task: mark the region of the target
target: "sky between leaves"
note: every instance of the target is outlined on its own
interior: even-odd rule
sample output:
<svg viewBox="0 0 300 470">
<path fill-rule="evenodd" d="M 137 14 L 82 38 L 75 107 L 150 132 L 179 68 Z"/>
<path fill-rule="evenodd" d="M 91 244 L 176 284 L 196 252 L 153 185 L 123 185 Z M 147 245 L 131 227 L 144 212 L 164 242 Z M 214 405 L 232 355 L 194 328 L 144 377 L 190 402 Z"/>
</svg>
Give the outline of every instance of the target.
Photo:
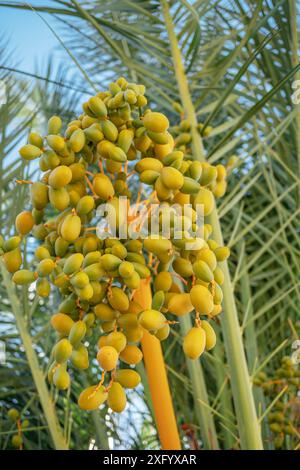
<svg viewBox="0 0 300 470">
<path fill-rule="evenodd" d="M 46 64 L 50 55 L 53 55 L 58 62 L 62 57 L 65 61 L 66 54 L 49 28 L 43 21 L 41 17 L 34 12 L 6 8 L 0 7 L 0 26 L 1 36 L 5 37 L 7 41 L 7 47 L 17 61 L 17 68 L 27 72 L 33 73 L 37 71 L 37 67 L 40 72 Z M 54 24 L 53 19 L 47 15 L 46 19 L 52 25 Z M 68 56 L 67 59 L 70 60 Z"/>
</svg>

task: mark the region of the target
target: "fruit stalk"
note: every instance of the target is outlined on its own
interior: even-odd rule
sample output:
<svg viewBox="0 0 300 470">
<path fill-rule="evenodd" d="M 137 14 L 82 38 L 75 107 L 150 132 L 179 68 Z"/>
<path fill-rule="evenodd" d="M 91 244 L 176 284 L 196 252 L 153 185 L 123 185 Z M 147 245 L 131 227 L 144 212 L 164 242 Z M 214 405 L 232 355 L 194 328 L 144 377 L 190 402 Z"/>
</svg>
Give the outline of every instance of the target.
<svg viewBox="0 0 300 470">
<path fill-rule="evenodd" d="M 145 365 L 149 383 L 158 432 L 161 444 L 163 450 L 181 450 L 181 445 L 170 392 L 160 341 L 146 330 L 141 341 Z M 151 308 L 151 301 L 152 299 L 150 285 L 146 280 L 142 280 L 140 288 L 135 292 L 134 299 L 137 302 L 145 309 Z"/>
<path fill-rule="evenodd" d="M 224 306 L 225 314 L 222 323 L 222 327 L 230 369 L 233 394 L 238 423 L 242 449 L 261 450 L 263 448 L 260 429 L 256 413 L 249 373 L 246 360 L 236 306 L 233 293 L 228 266 L 226 262 L 224 264 Z M 171 52 L 178 86 L 182 103 L 186 116 L 190 123 L 191 127 L 193 153 L 199 161 L 205 161 L 205 154 L 202 140 L 197 128 L 198 123 L 189 88 L 187 77 L 185 73 L 180 48 L 174 30 L 173 22 L 169 10 L 168 2 L 165 0 L 161 0 L 162 9 L 170 44 Z M 216 208 L 211 215 L 211 224 L 213 228 L 214 239 L 223 247 L 223 238 Z"/>
</svg>

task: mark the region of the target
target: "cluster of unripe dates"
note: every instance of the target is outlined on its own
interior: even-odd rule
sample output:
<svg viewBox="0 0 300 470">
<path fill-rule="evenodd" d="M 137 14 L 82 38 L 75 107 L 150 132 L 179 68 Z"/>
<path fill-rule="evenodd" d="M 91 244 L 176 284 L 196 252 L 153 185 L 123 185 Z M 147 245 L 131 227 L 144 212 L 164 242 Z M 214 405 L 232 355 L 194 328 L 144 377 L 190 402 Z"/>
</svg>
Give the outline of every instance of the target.
<svg viewBox="0 0 300 470">
<path fill-rule="evenodd" d="M 144 86 L 129 83 L 123 77 L 110 84 L 108 91 L 100 92 L 83 104 L 83 113 L 67 125 L 62 134 L 62 120 L 55 115 L 48 121 L 48 133 L 45 137 L 33 132 L 29 133 L 28 143 L 20 149 L 20 156 L 26 160 L 38 159 L 42 176 L 40 181 L 17 181 L 30 187 L 31 209 L 20 213 L 16 218 L 16 235 L 5 241 L 0 239 L 0 254 L 16 285 L 36 283 L 36 293 L 42 297 L 49 297 L 52 288 L 60 290 L 61 302 L 50 321 L 59 338 L 53 348 L 47 379 L 59 389 L 67 389 L 70 384 L 69 366 L 86 370 L 89 366 L 89 352 L 94 346 L 92 339 L 96 337 L 98 349 L 96 357 L 102 373 L 100 382 L 89 387 L 80 394 L 78 401 L 80 407 L 89 410 L 97 408 L 106 401 L 113 411 L 122 412 L 127 404 L 124 388 L 135 388 L 140 382 L 140 375 L 132 368 L 142 360 L 143 355 L 139 345 L 146 330 L 162 341 L 168 337 L 170 328 L 180 316 L 195 312 L 194 326 L 183 339 L 183 350 L 190 359 L 195 359 L 215 346 L 216 336 L 210 320 L 221 313 L 223 273 L 220 265 L 229 255 L 228 248 L 220 246 L 211 238 L 212 228 L 204 219 L 214 211 L 215 198 L 223 195 L 226 188 L 226 168 L 222 165 L 215 166 L 197 161 L 190 152 L 190 125 L 184 118 L 174 131 L 175 139 L 169 131 L 169 121 L 165 115 L 148 109 Z M 150 228 L 152 215 L 150 208 L 152 203 L 159 204 L 158 233 L 143 237 L 138 214 L 129 212 L 131 206 L 146 208 L 149 216 L 146 226 Z M 114 221 L 117 236 L 98 236 L 97 225 L 103 217 L 98 215 L 98 207 L 108 203 L 114 210 Z M 29 233 L 40 242 L 35 252 L 34 269 L 22 269 L 21 241 Z M 141 282 L 150 282 L 153 290 L 152 308 L 144 310 L 134 299 L 135 290 L 140 288 Z M 182 208 L 190 204 L 190 215 L 178 214 L 173 208 L 174 204 Z M 167 219 L 171 228 L 168 237 L 164 236 L 162 229 Z M 203 221 L 200 228 L 197 216 L 197 206 L 202 208 Z M 119 204 L 120 197 L 127 198 L 125 208 Z M 129 232 L 130 224 L 135 224 L 135 233 Z M 126 232 L 122 239 L 118 236 L 125 226 Z"/>
<path fill-rule="evenodd" d="M 16 408 L 10 408 L 7 412 L 7 416 L 11 422 L 15 423 L 15 424 L 17 428 L 17 433 L 13 435 L 11 439 L 11 443 L 12 447 L 16 448 L 21 450 L 23 446 L 23 439 L 22 435 L 24 431 L 28 428 L 29 424 L 29 423 L 28 419 L 22 419 L 19 412 Z"/>
<path fill-rule="evenodd" d="M 276 449 L 281 449 L 287 436 L 299 436 L 300 416 L 300 403 L 298 395 L 300 388 L 300 372 L 297 365 L 293 363 L 292 357 L 284 356 L 281 360 L 280 367 L 269 377 L 263 370 L 254 378 L 254 384 L 261 387 L 266 395 L 274 402 L 274 406 L 268 415 L 268 420 L 270 429 L 274 437 L 274 445 Z M 278 400 L 277 398 L 280 393 L 281 396 Z"/>
</svg>

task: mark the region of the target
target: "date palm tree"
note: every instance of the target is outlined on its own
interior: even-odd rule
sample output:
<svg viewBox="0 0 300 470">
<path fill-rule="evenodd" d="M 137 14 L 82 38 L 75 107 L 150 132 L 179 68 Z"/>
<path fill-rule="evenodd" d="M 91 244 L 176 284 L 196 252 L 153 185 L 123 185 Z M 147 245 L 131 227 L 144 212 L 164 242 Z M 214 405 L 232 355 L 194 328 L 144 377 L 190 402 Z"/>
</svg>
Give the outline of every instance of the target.
<svg viewBox="0 0 300 470">
<path fill-rule="evenodd" d="M 167 114 L 174 125 L 178 123 L 179 116 L 174 110 L 173 102 L 179 103 L 191 125 L 193 157 L 211 163 L 226 163 L 233 154 L 238 157 L 230 174 L 227 195 L 211 217 L 215 239 L 220 243 L 227 242 L 232 252 L 231 261 L 225 266 L 224 297 L 224 313 L 217 328 L 219 343 L 213 354 L 207 353 L 201 363 L 183 359 L 180 349 L 180 335 L 175 333 L 164 346 L 165 356 L 172 385 L 174 405 L 183 423 L 195 423 L 204 449 L 229 448 L 254 449 L 273 448 L 265 416 L 271 409 L 261 390 L 253 388 L 252 380 L 261 370 L 272 370 L 297 336 L 296 324 L 299 299 L 299 235 L 297 225 L 299 214 L 300 110 L 292 101 L 292 83 L 299 78 L 297 7 L 295 0 L 283 1 L 202 1 L 184 2 L 161 0 L 129 2 L 125 0 L 111 2 L 70 0 L 49 2 L 49 6 L 35 2 L 32 7 L 16 1 L 0 2 L 0 6 L 31 10 L 45 21 L 58 39 L 58 45 L 66 51 L 75 70 L 79 88 L 91 93 L 102 88 L 117 76 L 123 75 L 146 85 L 149 99 Z M 146 379 L 142 398 L 146 402 L 145 427 L 153 429 L 152 413 Z M 51 103 L 44 102 L 40 92 L 38 101 L 45 115 L 55 112 Z M 72 103 L 56 102 L 65 113 L 72 112 Z M 182 333 L 189 328 L 188 320 L 183 319 L 180 326 Z M 56 90 L 58 97 L 63 84 L 60 76 Z M 12 220 L 5 220 L 6 230 L 11 227 Z M 137 446 L 151 445 L 139 440 Z M 4 198 L 10 202 L 9 191 Z"/>
</svg>

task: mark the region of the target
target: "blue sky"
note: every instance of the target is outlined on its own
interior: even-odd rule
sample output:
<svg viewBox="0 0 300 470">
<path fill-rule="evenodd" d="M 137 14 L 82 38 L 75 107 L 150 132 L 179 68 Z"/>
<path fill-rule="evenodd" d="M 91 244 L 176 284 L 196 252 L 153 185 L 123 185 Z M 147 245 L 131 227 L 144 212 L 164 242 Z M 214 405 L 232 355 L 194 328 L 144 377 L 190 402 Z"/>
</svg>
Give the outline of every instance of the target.
<svg viewBox="0 0 300 470">
<path fill-rule="evenodd" d="M 1 34 L 8 40 L 8 48 L 18 61 L 18 68 L 28 72 L 35 72 L 37 63 L 39 66 L 39 70 L 41 70 L 42 64 L 46 64 L 48 56 L 53 52 L 57 59 L 63 58 L 66 59 L 66 54 L 62 47 L 49 28 L 36 13 L 28 11 L 18 10 L 0 7 L 0 28 Z M 53 25 L 53 19 L 48 15 L 44 16 L 50 24 Z"/>
</svg>

